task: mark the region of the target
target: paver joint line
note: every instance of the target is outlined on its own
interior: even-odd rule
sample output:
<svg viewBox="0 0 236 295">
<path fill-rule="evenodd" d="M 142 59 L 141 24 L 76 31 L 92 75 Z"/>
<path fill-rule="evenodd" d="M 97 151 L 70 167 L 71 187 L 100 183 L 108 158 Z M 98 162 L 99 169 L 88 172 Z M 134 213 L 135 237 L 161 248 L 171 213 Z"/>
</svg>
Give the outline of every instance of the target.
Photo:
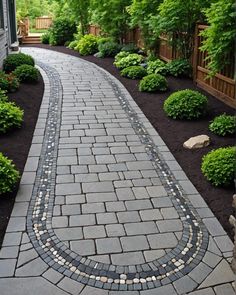
<svg viewBox="0 0 236 295">
<path fill-rule="evenodd" d="M 198 283 L 193 281 L 189 276 L 204 257 L 207 250 L 209 234 L 203 222 L 183 191 L 144 125 L 145 118 L 134 103 L 126 90 L 110 75 L 101 69 L 81 60 L 59 54 L 55 54 L 62 62 L 61 66 L 50 62 L 50 52 L 35 49 L 38 65 L 41 69 L 45 79 L 49 80 L 50 91 L 45 92 L 49 105 L 42 148 L 26 222 L 29 238 L 39 256 L 53 269 L 65 277 L 70 278 L 80 284 L 113 291 L 138 291 L 157 288 L 173 283 L 178 286 L 177 290 L 184 290 L 180 279 L 185 278 L 191 282 L 187 290 L 192 291 L 202 280 L 204 273 Z M 57 232 L 61 237 L 69 224 L 71 232 L 79 229 L 79 236 L 86 238 L 71 241 L 72 250 L 55 235 L 54 227 L 58 228 Z M 146 253 L 138 252 L 129 263 L 138 262 L 134 265 L 115 265 L 107 262 L 106 255 L 112 255 L 112 261 L 118 261 L 122 254 L 128 259 L 127 253 L 140 250 Z M 104 263 L 89 259 L 86 255 L 93 256 L 96 252 L 100 255 L 104 255 Z M 64 71 L 63 61 L 73 61 L 74 65 L 69 72 Z M 65 86 L 75 87 L 74 81 L 81 81 L 77 86 L 77 93 Z M 8 232 L 14 231 L 14 220 L 12 218 Z M 210 265 L 205 267 L 207 276 L 214 268 Z M 76 120 L 81 129 L 71 131 Z M 120 145 L 135 142 L 138 148 Z M 91 75 L 94 75 L 93 88 L 89 91 Z M 155 254 L 159 256 L 145 263 L 145 259 Z M 89 102 L 93 91 L 97 100 Z M 21 224 L 16 231 L 22 231 L 25 225 Z M 163 256 L 162 248 L 170 248 Z M 69 177 L 74 170 L 76 177 Z M 84 87 L 86 91 L 80 92 L 80 87 Z M 113 111 L 107 106 L 116 106 Z M 87 172 L 90 171 L 90 177 L 86 179 Z M 13 262 L 10 271 L 16 266 Z M 55 200 L 57 205 L 53 214 Z M 78 217 L 84 214 L 84 220 Z M 214 228 L 214 232 L 222 232 Z M 107 107 L 99 110 L 102 105 Z M 41 61 L 45 53 L 46 58 Z M 98 197 L 98 202 L 93 201 Z"/>
</svg>

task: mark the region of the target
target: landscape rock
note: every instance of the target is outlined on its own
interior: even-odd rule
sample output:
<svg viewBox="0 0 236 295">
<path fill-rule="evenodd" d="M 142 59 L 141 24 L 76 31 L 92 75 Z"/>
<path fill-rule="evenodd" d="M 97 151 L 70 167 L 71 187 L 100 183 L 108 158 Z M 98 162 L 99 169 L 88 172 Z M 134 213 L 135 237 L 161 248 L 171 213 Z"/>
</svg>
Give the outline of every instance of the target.
<svg viewBox="0 0 236 295">
<path fill-rule="evenodd" d="M 210 140 L 209 136 L 205 135 L 201 135 L 193 137 L 192 137 L 185 142 L 184 142 L 183 146 L 188 149 L 196 149 L 208 146 L 210 144 Z"/>
</svg>

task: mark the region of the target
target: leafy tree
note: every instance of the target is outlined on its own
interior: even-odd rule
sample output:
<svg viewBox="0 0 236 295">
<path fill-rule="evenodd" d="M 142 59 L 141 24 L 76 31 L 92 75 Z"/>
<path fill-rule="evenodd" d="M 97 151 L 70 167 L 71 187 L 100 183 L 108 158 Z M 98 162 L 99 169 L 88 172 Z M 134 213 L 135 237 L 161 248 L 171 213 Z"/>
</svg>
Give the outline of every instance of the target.
<svg viewBox="0 0 236 295">
<path fill-rule="evenodd" d="M 102 0 L 98 1 L 96 0 L 92 0 L 92 4 L 91 9 L 93 11 L 92 20 L 95 23 L 99 25 L 104 33 L 108 34 L 121 43 L 123 43 L 123 37 L 127 31 L 130 18 L 126 8 L 131 4 L 131 0 Z"/>
<path fill-rule="evenodd" d="M 209 61 L 208 66 L 210 70 L 210 75 L 213 75 L 222 70 L 229 61 L 229 54 L 233 53 L 235 45 L 234 41 L 236 36 L 236 23 L 235 19 L 236 15 L 236 6 L 234 0 L 219 0 L 215 3 L 212 3 L 211 7 L 205 10 L 207 20 L 210 26 L 203 31 L 201 35 L 205 37 L 205 39 L 201 48 L 202 51 L 207 51 L 208 55 L 207 60 Z"/>
<path fill-rule="evenodd" d="M 154 1 L 146 0 L 133 0 L 131 5 L 128 8 L 128 12 L 131 16 L 131 27 L 135 27 L 137 26 L 141 29 L 142 33 L 142 36 L 146 47 L 151 50 L 157 47 L 157 41 L 158 39 L 156 35 L 154 34 L 152 29 L 150 25 L 150 18 L 157 14 L 157 10 L 160 4 L 164 0 L 152 0 Z"/>
<path fill-rule="evenodd" d="M 183 58 L 190 58 L 193 50 L 193 43 L 196 21 L 204 21 L 204 16 L 202 12 L 203 9 L 210 6 L 210 0 L 184 0 L 186 1 L 178 0 L 164 0 L 160 5 L 158 9 L 159 14 L 151 18 L 151 23 L 154 33 L 158 35 L 162 33 L 166 34 L 171 44 L 179 50 Z"/>
</svg>

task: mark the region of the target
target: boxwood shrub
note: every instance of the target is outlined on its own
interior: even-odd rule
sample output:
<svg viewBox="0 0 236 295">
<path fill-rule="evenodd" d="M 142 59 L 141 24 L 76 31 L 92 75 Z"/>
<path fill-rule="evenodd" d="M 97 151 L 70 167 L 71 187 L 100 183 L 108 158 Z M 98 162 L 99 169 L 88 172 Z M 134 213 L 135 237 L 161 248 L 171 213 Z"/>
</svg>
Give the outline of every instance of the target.
<svg viewBox="0 0 236 295">
<path fill-rule="evenodd" d="M 151 74 L 146 76 L 140 81 L 139 86 L 139 90 L 143 92 L 151 92 L 162 91 L 166 91 L 168 87 L 167 81 L 165 77 L 159 74 Z"/>
<path fill-rule="evenodd" d="M 2 71 L 0 71 L 0 89 L 5 90 L 9 92 L 13 92 L 17 90 L 19 87 L 19 81 L 15 75 L 11 73 L 7 74 Z"/>
<path fill-rule="evenodd" d="M 52 26 L 49 30 L 50 34 L 49 35 L 49 43 L 52 45 L 63 45 L 68 41 L 72 41 L 77 30 L 76 22 L 68 17 L 58 17 L 53 21 L 53 25 Z"/>
<path fill-rule="evenodd" d="M 35 67 L 28 65 L 22 65 L 18 67 L 17 67 L 14 72 L 13 72 L 20 81 L 20 82 L 27 83 L 35 83 L 38 81 L 39 77 L 39 71 Z"/>
<path fill-rule="evenodd" d="M 11 160 L 10 160 L 1 153 L 0 154 L 0 195 L 10 192 L 14 189 L 14 187 L 19 179 L 20 176 L 18 171 L 16 170 L 15 166 L 12 162 Z"/>
<path fill-rule="evenodd" d="M 5 133 L 9 130 L 15 128 L 20 128 L 23 120 L 23 114 L 24 114 L 23 110 L 22 110 L 13 103 L 7 102 L 0 102 L 0 133 Z"/>
<path fill-rule="evenodd" d="M 8 55 L 8 57 L 4 59 L 3 64 L 3 70 L 7 73 L 14 71 L 18 66 L 27 64 L 28 65 L 34 66 L 35 64 L 34 59 L 29 55 L 23 53 L 19 53 L 17 54 L 12 54 Z"/>
<path fill-rule="evenodd" d="M 201 168 L 202 172 L 209 182 L 210 181 L 213 185 L 218 186 L 228 186 L 232 184 L 233 184 L 234 179 L 235 175 L 236 159 L 236 148 L 234 147 L 228 147 L 224 148 L 220 148 L 215 150 L 213 150 L 203 157 L 202 162 Z"/>
<path fill-rule="evenodd" d="M 141 64 L 144 59 L 145 58 L 141 55 L 134 53 L 132 54 L 127 55 L 129 56 L 124 57 L 119 60 L 114 62 L 114 65 L 119 69 L 123 69 L 132 66 L 137 66 Z"/>
<path fill-rule="evenodd" d="M 131 66 L 126 68 L 121 71 L 121 76 L 122 76 L 132 79 L 140 79 L 147 75 L 147 72 L 145 68 L 141 66 Z"/>
<path fill-rule="evenodd" d="M 168 116 L 174 119 L 185 119 L 189 120 L 196 119 L 202 116 L 206 113 L 208 100 L 207 97 L 200 93 L 192 90 L 186 89 L 187 90 L 182 90 L 175 92 L 172 94 L 165 100 L 164 105 L 164 110 Z"/>
<path fill-rule="evenodd" d="M 232 135 L 235 134 L 236 128 L 236 117 L 231 115 L 222 114 L 222 115 L 215 117 L 215 118 L 211 123 L 209 126 L 210 131 L 211 131 L 216 134 L 222 136 Z"/>
</svg>

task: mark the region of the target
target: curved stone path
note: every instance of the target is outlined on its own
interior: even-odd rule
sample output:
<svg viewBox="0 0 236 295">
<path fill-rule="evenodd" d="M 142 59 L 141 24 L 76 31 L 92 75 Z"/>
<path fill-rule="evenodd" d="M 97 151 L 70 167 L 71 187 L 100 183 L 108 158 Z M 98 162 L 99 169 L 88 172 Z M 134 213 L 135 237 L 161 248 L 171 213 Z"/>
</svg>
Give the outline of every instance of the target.
<svg viewBox="0 0 236 295">
<path fill-rule="evenodd" d="M 124 87 L 115 78 L 95 65 L 74 57 L 46 50 L 34 48 L 24 48 L 23 52 L 31 54 L 36 60 L 45 81 L 45 92 L 28 159 L 0 255 L 0 289 L 2 295 L 23 295 L 31 294 L 31 289 L 36 294 L 113 295 L 118 294 L 142 295 L 161 294 L 192 294 L 196 295 L 227 294 L 234 294 L 231 284 L 234 278 L 228 263 L 231 259 L 233 245 L 221 226 L 197 191 L 188 179 L 162 140 Z"/>
</svg>

